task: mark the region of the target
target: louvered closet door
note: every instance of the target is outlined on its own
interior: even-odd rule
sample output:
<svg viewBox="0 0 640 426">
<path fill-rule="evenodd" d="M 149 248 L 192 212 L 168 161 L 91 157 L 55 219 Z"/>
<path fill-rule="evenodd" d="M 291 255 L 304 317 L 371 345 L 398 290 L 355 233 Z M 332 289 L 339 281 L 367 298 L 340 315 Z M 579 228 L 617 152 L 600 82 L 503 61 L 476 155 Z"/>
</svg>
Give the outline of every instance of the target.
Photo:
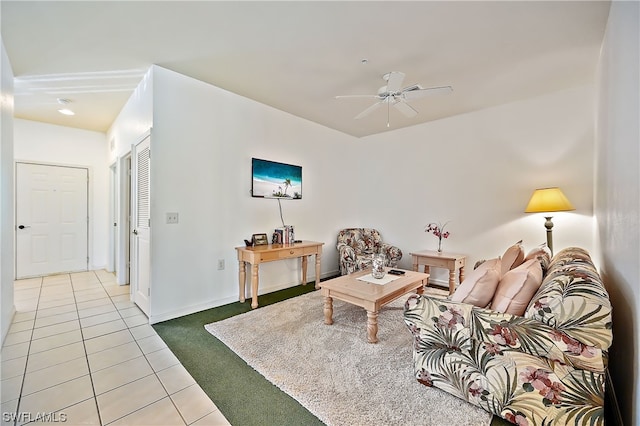
<svg viewBox="0 0 640 426">
<path fill-rule="evenodd" d="M 151 167 L 150 144 L 150 135 L 134 147 L 133 158 L 132 183 L 134 187 L 132 191 L 133 198 L 132 203 L 133 211 L 131 247 L 131 284 L 134 301 L 147 316 L 149 316 L 151 287 L 150 276 L 150 232 L 151 228 L 150 207 L 150 177 Z"/>
</svg>

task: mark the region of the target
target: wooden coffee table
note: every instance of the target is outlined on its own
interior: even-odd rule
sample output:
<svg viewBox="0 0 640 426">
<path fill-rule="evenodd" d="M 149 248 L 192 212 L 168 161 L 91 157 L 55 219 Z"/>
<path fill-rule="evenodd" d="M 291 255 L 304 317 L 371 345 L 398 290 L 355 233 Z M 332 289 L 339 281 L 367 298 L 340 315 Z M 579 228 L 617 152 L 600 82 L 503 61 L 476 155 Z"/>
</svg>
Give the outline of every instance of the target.
<svg viewBox="0 0 640 426">
<path fill-rule="evenodd" d="M 390 277 L 396 278 L 384 284 L 366 282 L 359 279 L 361 277 L 370 276 L 372 269 L 368 269 L 322 282 L 320 283 L 321 293 L 324 297 L 324 323 L 328 325 L 333 324 L 333 298 L 364 308 L 367 312 L 367 338 L 369 343 L 377 343 L 378 322 L 377 318 L 381 307 L 413 291 L 422 294 L 424 287 L 428 283 L 429 274 L 413 271 L 405 271 L 405 275 L 397 276 L 387 274 L 380 282 Z"/>
</svg>

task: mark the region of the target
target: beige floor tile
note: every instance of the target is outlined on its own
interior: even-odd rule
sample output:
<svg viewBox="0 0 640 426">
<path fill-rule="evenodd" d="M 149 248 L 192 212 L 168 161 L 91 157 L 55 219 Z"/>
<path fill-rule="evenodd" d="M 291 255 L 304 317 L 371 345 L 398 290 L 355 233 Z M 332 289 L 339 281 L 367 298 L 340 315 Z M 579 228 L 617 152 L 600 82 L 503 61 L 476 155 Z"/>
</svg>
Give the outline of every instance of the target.
<svg viewBox="0 0 640 426">
<path fill-rule="evenodd" d="M 40 288 L 28 288 L 30 289 L 15 290 L 14 293 L 14 301 L 18 302 L 30 299 L 39 298 L 40 294 Z"/>
<path fill-rule="evenodd" d="M 78 358 L 29 373 L 25 375 L 24 380 L 22 394 L 27 395 L 52 387 L 89 374 L 86 358 L 82 358 Z"/>
<path fill-rule="evenodd" d="M 89 339 L 122 330 L 127 328 L 127 327 L 123 320 L 119 318 L 119 320 L 109 322 L 88 327 L 82 329 L 82 332 L 85 339 Z"/>
<path fill-rule="evenodd" d="M 41 369 L 46 368 L 78 358 L 86 358 L 84 344 L 81 342 L 76 342 L 61 347 L 29 355 L 26 372 L 30 373 Z"/>
<path fill-rule="evenodd" d="M 155 372 L 158 372 L 165 369 L 177 364 L 181 364 L 175 356 L 168 348 L 165 348 L 155 352 L 145 355 Z"/>
<path fill-rule="evenodd" d="M 12 333 L 24 331 L 29 331 L 33 329 L 34 327 L 35 320 L 31 320 L 27 321 L 23 321 L 17 322 L 12 323 L 8 331 L 8 333 Z"/>
<path fill-rule="evenodd" d="M 122 318 L 126 318 L 138 315 L 144 315 L 140 309 L 137 306 L 133 305 L 134 306 L 129 306 L 122 308 L 118 308 L 118 311 L 122 317 Z"/>
<path fill-rule="evenodd" d="M 105 289 L 105 290 L 111 297 L 115 296 L 124 295 L 129 295 L 130 293 L 130 286 L 126 285 L 125 286 L 115 285 L 104 285 Z"/>
<path fill-rule="evenodd" d="M 60 334 L 77 330 L 80 330 L 80 325 L 79 320 L 75 319 L 64 322 L 33 329 L 32 339 L 35 340 L 52 336 Z M 66 317 L 69 314 L 62 314 L 67 318 L 71 318 L 75 315 L 77 319 L 77 314 L 73 313 L 74 315 Z M 55 317 L 48 317 L 51 318 L 57 318 Z"/>
<path fill-rule="evenodd" d="M 113 312 L 117 312 L 116 307 L 111 303 L 107 303 L 109 304 L 104 304 L 79 310 L 78 314 L 81 319 L 86 318 L 92 316 L 105 314 Z"/>
<path fill-rule="evenodd" d="M 134 342 L 130 342 L 123 345 L 108 349 L 88 355 L 89 365 L 92 373 L 93 373 L 120 363 L 139 357 L 143 355 L 138 345 Z"/>
<path fill-rule="evenodd" d="M 32 354 L 68 345 L 73 343 L 82 341 L 82 335 L 79 329 L 68 332 L 43 338 L 31 341 L 29 353 Z"/>
<path fill-rule="evenodd" d="M 59 411 L 93 397 L 93 391 L 89 374 L 81 377 L 41 391 L 22 397 L 19 406 L 19 411 L 32 413 L 43 412 L 54 412 Z"/>
<path fill-rule="evenodd" d="M 110 424 L 111 425 L 135 425 L 158 426 L 164 425 L 169 426 L 175 426 L 186 425 L 170 398 L 166 397 L 156 402 Z"/>
<path fill-rule="evenodd" d="M 219 410 L 217 410 L 191 424 L 197 426 L 230 426 L 229 422 Z"/>
<path fill-rule="evenodd" d="M 101 324 L 117 320 L 121 318 L 120 314 L 115 310 L 114 311 L 96 315 L 86 317 L 81 319 L 80 321 L 82 328 L 85 328 L 100 324 Z"/>
<path fill-rule="evenodd" d="M 18 280 L 14 281 L 14 288 L 18 289 L 19 288 L 40 287 L 42 283 L 42 279 L 41 277 L 37 277 L 35 278 L 30 278 Z"/>
<path fill-rule="evenodd" d="M 128 294 L 123 294 L 115 296 L 112 296 L 111 298 L 114 302 L 124 302 L 126 301 L 131 302 L 131 297 L 130 293 L 126 293 Z"/>
<path fill-rule="evenodd" d="M 59 421 L 51 422 L 41 422 L 37 423 L 37 426 L 44 425 L 70 425 L 78 426 L 83 425 L 101 425 L 95 399 L 91 398 L 84 401 L 63 409 L 57 413 Z"/>
<path fill-rule="evenodd" d="M 115 298 L 113 298 L 113 302 L 117 309 L 121 311 L 133 308 L 137 309 L 139 312 L 139 309 L 135 303 L 129 300 L 129 296 L 128 296 L 123 300 L 115 300 L 122 297 L 118 296 Z"/>
<path fill-rule="evenodd" d="M 86 309 L 100 306 L 107 305 L 112 306 L 113 304 L 111 300 L 108 296 L 104 296 L 104 297 L 97 299 L 77 303 L 77 307 L 78 311 L 82 311 Z"/>
<path fill-rule="evenodd" d="M 99 395 L 116 388 L 127 384 L 154 373 L 144 355 L 139 357 L 132 359 L 92 373 L 93 384 L 96 395 Z"/>
<path fill-rule="evenodd" d="M 139 339 L 137 342 L 141 349 L 144 354 L 148 354 L 159 350 L 167 347 L 166 343 L 157 335 L 153 335 L 143 339 Z"/>
<path fill-rule="evenodd" d="M 37 328 L 45 327 L 66 322 L 76 320 L 78 319 L 78 313 L 74 310 L 67 312 L 52 316 L 41 317 L 37 315 L 35 322 L 34 328 L 39 329 Z M 64 305 L 62 309 L 66 309 Z"/>
<path fill-rule="evenodd" d="M 181 364 L 177 364 L 168 368 L 158 372 L 157 375 L 168 393 L 171 395 L 196 383 L 192 377 Z"/>
<path fill-rule="evenodd" d="M 155 375 L 150 375 L 143 378 L 105 393 L 101 395 L 97 396 L 97 400 L 102 422 L 107 424 L 119 419 L 166 397 L 166 393 Z"/>
<path fill-rule="evenodd" d="M 136 340 L 144 339 L 145 338 L 157 334 L 151 325 L 147 324 L 140 325 L 135 327 L 130 327 L 129 330 Z"/>
<path fill-rule="evenodd" d="M 21 343 L 7 346 L 3 346 L 0 355 L 0 360 L 5 361 L 10 360 L 15 358 L 19 358 L 27 355 L 29 350 L 29 342 L 25 342 Z"/>
<path fill-rule="evenodd" d="M 3 415 L 1 419 L 2 421 L 1 426 L 14 426 L 14 421 L 13 416 L 15 416 L 17 412 L 18 399 L 2 402 L 1 409 Z"/>
<path fill-rule="evenodd" d="M 12 359 L 4 361 L 4 359 L 0 364 L 0 379 L 3 380 L 14 377 L 23 375 L 26 369 L 27 356 Z"/>
<path fill-rule="evenodd" d="M 124 318 L 124 320 L 128 327 L 130 328 L 145 324 L 148 324 L 149 320 L 144 314 L 139 314 L 141 315 L 135 315 L 130 317 Z"/>
<path fill-rule="evenodd" d="M 187 423 L 190 424 L 203 417 L 217 410 L 217 408 L 210 399 L 198 385 L 194 384 L 172 395 L 171 398 Z"/>
<path fill-rule="evenodd" d="M 4 345 L 7 346 L 28 342 L 31 340 L 32 330 L 21 331 L 12 333 L 8 333 L 5 338 Z"/>
<path fill-rule="evenodd" d="M 43 309 L 61 306 L 71 304 L 75 302 L 74 298 L 72 297 L 66 297 L 64 298 L 52 300 L 43 300 L 39 301 L 38 306 L 37 304 L 38 309 Z"/>
<path fill-rule="evenodd" d="M 133 337 L 127 329 L 104 335 L 87 340 L 84 342 L 87 354 L 91 354 L 128 343 L 134 341 Z"/>
<path fill-rule="evenodd" d="M 37 314 L 37 318 L 40 319 L 56 315 L 63 314 L 71 312 L 76 312 L 77 308 L 74 302 L 70 304 L 59 306 L 51 308 L 45 309 L 38 309 Z"/>
<path fill-rule="evenodd" d="M 35 310 L 27 311 L 19 310 L 16 306 L 17 311 L 15 315 L 14 316 L 13 321 L 14 323 L 24 321 L 35 320 L 36 315 L 36 311 Z"/>
<path fill-rule="evenodd" d="M 0 381 L 0 402 L 4 403 L 11 400 L 17 400 L 20 395 L 20 392 L 23 380 L 23 376 L 19 375 L 5 380 Z"/>
<path fill-rule="evenodd" d="M 109 296 L 103 289 L 96 289 L 94 290 L 87 290 L 75 293 L 75 300 L 78 302 L 84 302 L 104 298 Z"/>
</svg>

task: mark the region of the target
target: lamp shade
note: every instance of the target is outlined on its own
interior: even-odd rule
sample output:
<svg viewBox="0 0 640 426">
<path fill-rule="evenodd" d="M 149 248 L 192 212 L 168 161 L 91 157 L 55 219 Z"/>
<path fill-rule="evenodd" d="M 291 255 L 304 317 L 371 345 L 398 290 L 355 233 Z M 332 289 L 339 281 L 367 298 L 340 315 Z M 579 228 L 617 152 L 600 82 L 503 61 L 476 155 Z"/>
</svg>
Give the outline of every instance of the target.
<svg viewBox="0 0 640 426">
<path fill-rule="evenodd" d="M 575 209 L 563 193 L 558 187 L 554 187 L 550 188 L 546 188 L 536 189 L 533 193 L 524 213 L 550 212 L 567 211 L 575 210 Z"/>
</svg>

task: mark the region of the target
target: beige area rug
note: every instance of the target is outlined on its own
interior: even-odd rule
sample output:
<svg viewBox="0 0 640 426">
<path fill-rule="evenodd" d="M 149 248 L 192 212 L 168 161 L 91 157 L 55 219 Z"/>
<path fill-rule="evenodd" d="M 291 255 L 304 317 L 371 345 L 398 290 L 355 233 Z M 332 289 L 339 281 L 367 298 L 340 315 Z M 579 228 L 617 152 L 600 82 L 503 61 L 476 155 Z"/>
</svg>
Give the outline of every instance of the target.
<svg viewBox="0 0 640 426">
<path fill-rule="evenodd" d="M 438 389 L 425 387 L 417 382 L 413 377 L 411 335 L 403 321 L 403 305 L 408 296 L 404 296 L 383 308 L 379 316 L 378 344 L 368 344 L 366 338 L 366 313 L 363 309 L 334 299 L 334 325 L 324 325 L 323 298 L 318 290 L 307 294 L 205 326 L 208 331 L 219 339 L 267 379 L 296 400 L 329 426 L 388 425 L 490 425 L 492 415 Z"/>
</svg>

